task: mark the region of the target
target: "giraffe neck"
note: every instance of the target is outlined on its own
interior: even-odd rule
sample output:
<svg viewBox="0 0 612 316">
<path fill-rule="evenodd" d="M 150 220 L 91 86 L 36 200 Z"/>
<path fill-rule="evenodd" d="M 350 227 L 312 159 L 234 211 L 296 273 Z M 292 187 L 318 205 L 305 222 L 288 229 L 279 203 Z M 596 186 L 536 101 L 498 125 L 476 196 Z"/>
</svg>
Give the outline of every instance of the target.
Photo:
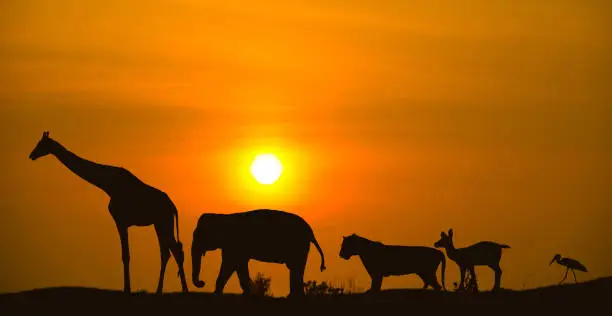
<svg viewBox="0 0 612 316">
<path fill-rule="evenodd" d="M 112 171 L 113 167 L 100 164 L 82 158 L 68 150 L 59 143 L 55 141 L 51 154 L 55 155 L 60 162 L 75 174 L 84 180 L 106 192 L 106 193 L 110 195 L 112 183 Z"/>
</svg>

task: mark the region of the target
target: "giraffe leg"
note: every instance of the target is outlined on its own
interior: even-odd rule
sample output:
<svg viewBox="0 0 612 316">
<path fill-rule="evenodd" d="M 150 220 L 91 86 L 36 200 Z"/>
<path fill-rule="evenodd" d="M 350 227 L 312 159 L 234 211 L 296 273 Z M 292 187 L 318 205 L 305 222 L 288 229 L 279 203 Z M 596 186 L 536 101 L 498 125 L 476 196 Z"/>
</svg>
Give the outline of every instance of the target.
<svg viewBox="0 0 612 316">
<path fill-rule="evenodd" d="M 158 226 L 155 226 L 156 232 L 158 237 L 160 252 L 160 257 L 161 261 L 159 279 L 158 286 L 155 294 L 162 294 L 164 281 L 165 272 L 170 256 L 170 249 L 166 232 Z"/>
<path fill-rule="evenodd" d="M 177 242 L 174 242 L 170 248 L 177 264 L 179 272 L 178 273 L 181 281 L 182 291 L 183 292 L 188 292 L 188 288 L 184 270 L 184 252 L 181 244 Z"/>
<path fill-rule="evenodd" d="M 573 269 L 570 271 L 572 271 L 575 282 L 576 284 L 577 282 L 577 281 L 575 273 Z"/>
<path fill-rule="evenodd" d="M 129 293 L 131 292 L 130 279 L 130 271 L 129 267 L 130 257 L 129 246 L 128 235 L 128 231 L 127 227 L 122 227 L 118 226 L 118 230 L 119 232 L 122 250 L 122 259 L 124 271 L 124 292 Z"/>
</svg>

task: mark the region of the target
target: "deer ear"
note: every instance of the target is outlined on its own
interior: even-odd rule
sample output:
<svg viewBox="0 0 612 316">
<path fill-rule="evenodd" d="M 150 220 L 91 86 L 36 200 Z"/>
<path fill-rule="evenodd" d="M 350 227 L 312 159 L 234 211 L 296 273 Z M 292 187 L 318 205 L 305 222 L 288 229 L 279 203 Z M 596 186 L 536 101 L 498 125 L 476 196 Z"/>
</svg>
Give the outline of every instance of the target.
<svg viewBox="0 0 612 316">
<path fill-rule="evenodd" d="M 452 239 L 453 235 L 453 230 L 451 229 L 450 228 L 448 233 L 449 237 L 451 237 Z"/>
</svg>

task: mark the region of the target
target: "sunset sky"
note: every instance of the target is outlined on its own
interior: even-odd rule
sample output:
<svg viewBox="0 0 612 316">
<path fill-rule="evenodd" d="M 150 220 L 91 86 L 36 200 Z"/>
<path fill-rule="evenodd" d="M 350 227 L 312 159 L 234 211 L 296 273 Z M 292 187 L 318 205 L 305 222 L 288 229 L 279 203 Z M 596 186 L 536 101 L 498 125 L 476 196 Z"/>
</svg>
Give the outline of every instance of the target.
<svg viewBox="0 0 612 316">
<path fill-rule="evenodd" d="M 405 0 L 213 1 L 181 0 L 151 1 L 7 0 L 0 3 L 0 210 L 4 215 L 0 221 L 0 293 L 52 286 L 83 286 L 122 290 L 123 278 L 119 237 L 107 209 L 108 198 L 103 192 L 78 178 L 51 156 L 33 162 L 27 158 L 44 131 L 75 153 L 92 161 L 126 167 L 145 182 L 168 193 L 179 209 L 181 239 L 188 251 L 197 219 L 204 212 L 232 213 L 257 208 L 272 208 L 297 213 L 310 223 L 326 255 L 327 271 L 318 272 L 319 256 L 312 246 L 305 279 L 345 282 L 352 278 L 363 291 L 369 287 L 369 278 L 358 258 L 344 261 L 338 256 L 342 236 L 354 233 L 389 244 L 433 246 L 442 231 L 453 227 L 458 248 L 485 239 L 511 245 L 502 255 L 503 288 L 521 289 L 556 284 L 565 272 L 561 266 L 548 264 L 556 253 L 580 260 L 591 272 L 578 274 L 579 281 L 612 275 L 612 85 L 612 5 L 610 1 L 528 0 L 415 1 Z M 132 289 L 156 290 L 159 269 L 159 250 L 153 228 L 130 228 Z M 257 153 L 274 153 L 283 163 L 284 173 L 274 185 L 260 185 L 249 175 L 249 164 Z M 250 261 L 251 277 L 258 272 L 271 276 L 274 295 L 288 294 L 288 270 L 283 266 Z M 205 256 L 202 278 L 207 284 L 203 291 L 212 292 L 220 262 L 219 251 Z M 382 288 L 422 287 L 417 275 L 386 278 Z M 180 291 L 176 263 L 169 262 L 164 291 Z M 493 272 L 487 268 L 477 268 L 483 289 L 493 286 Z M 458 279 L 458 268 L 452 261 L 447 267 L 447 288 Z M 227 292 L 240 292 L 235 274 L 227 285 Z M 191 256 L 187 255 L 186 272 L 191 274 Z"/>
</svg>

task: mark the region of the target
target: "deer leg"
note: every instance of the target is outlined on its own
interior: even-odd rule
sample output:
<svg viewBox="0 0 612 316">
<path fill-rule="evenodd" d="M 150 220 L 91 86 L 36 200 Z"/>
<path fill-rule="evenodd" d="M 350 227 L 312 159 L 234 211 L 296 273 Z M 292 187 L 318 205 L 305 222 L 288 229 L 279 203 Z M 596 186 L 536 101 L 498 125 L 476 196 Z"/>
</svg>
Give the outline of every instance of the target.
<svg viewBox="0 0 612 316">
<path fill-rule="evenodd" d="M 478 285 L 474 266 L 471 266 L 469 269 L 471 276 L 471 280 L 469 288 L 471 291 L 478 292 Z"/>
<path fill-rule="evenodd" d="M 465 280 L 466 268 L 464 267 L 460 267 L 460 283 L 458 289 L 460 291 L 464 289 L 465 287 L 465 283 L 464 285 Z"/>
<path fill-rule="evenodd" d="M 563 283 L 566 279 L 569 271 L 569 267 L 568 269 L 567 267 L 565 275 L 561 281 L 560 280 L 559 284 Z"/>
<path fill-rule="evenodd" d="M 165 272 L 170 256 L 170 249 L 167 236 L 167 232 L 158 226 L 155 226 L 156 231 L 158 238 L 160 250 L 160 255 L 161 261 L 159 279 L 158 286 L 155 294 L 162 294 L 164 281 Z"/>
<path fill-rule="evenodd" d="M 122 258 L 124 274 L 124 293 L 131 293 L 129 264 L 130 260 L 129 244 L 128 237 L 128 231 L 127 227 L 119 227 L 118 225 L 118 229 L 121 243 L 122 253 Z"/>
<path fill-rule="evenodd" d="M 572 271 L 575 282 L 576 284 L 577 282 L 577 281 L 575 273 L 573 269 L 570 270 Z"/>
<path fill-rule="evenodd" d="M 498 264 L 494 265 L 489 267 L 494 271 L 495 275 L 495 282 L 493 290 L 498 290 L 501 286 L 501 281 L 502 271 Z"/>
</svg>

